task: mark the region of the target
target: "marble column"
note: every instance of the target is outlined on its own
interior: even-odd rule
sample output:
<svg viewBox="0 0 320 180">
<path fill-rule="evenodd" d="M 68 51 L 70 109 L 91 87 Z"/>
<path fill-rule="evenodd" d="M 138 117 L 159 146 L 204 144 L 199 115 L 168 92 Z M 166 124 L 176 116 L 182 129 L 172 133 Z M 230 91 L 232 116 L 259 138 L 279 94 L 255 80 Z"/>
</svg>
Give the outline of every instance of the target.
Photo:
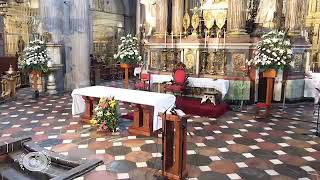
<svg viewBox="0 0 320 180">
<path fill-rule="evenodd" d="M 137 0 L 136 9 L 136 34 L 138 34 L 139 36 L 140 29 L 141 19 L 140 21 L 141 15 L 141 3 L 140 1 L 142 0 Z"/>
<path fill-rule="evenodd" d="M 245 28 L 246 24 L 246 18 L 247 0 L 229 0 L 228 3 L 228 14 L 227 12 L 228 20 L 228 28 L 227 26 L 228 34 L 231 36 L 247 35 Z"/>
<path fill-rule="evenodd" d="M 306 0 L 287 0 L 286 3 L 286 11 L 285 28 L 287 29 L 290 36 L 299 36 L 304 20 L 304 16 L 306 8 Z"/>
<path fill-rule="evenodd" d="M 71 49 L 71 57 L 70 68 L 71 72 L 67 72 L 69 78 L 68 89 L 72 88 L 70 89 L 85 87 L 90 85 L 90 74 L 89 43 L 89 0 L 70 0 L 70 36 L 69 34 Z"/>
<path fill-rule="evenodd" d="M 177 35 L 183 32 L 183 28 L 182 23 L 183 23 L 183 19 L 184 13 L 183 15 L 184 7 L 184 0 L 172 0 L 172 30 L 174 35 Z"/>
<path fill-rule="evenodd" d="M 164 33 L 167 32 L 167 28 L 168 20 L 167 22 L 168 16 L 168 0 L 157 0 L 156 3 L 156 8 L 157 12 L 156 17 L 156 35 L 160 35 L 159 36 L 166 34 Z"/>
<path fill-rule="evenodd" d="M 40 14 L 41 20 L 42 32 L 49 32 L 52 36 L 52 43 L 58 44 L 63 38 L 62 33 L 63 35 L 63 10 L 64 0 L 40 0 Z"/>
</svg>

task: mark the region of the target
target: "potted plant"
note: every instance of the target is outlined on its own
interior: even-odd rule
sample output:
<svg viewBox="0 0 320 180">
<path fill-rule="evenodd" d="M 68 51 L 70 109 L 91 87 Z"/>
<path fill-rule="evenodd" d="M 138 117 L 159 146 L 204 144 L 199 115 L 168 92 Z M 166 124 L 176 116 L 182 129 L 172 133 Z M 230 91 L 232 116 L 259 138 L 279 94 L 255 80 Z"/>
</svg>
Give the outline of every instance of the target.
<svg viewBox="0 0 320 180">
<path fill-rule="evenodd" d="M 93 119 L 89 122 L 93 125 L 99 125 L 99 129 L 97 130 L 103 131 L 108 130 L 106 131 L 115 132 L 119 130 L 118 120 L 119 118 L 118 111 L 118 105 L 117 101 L 113 98 L 101 98 L 99 101 L 99 102 L 93 111 Z"/>
<path fill-rule="evenodd" d="M 263 73 L 264 77 L 276 78 L 276 73 L 278 69 L 283 69 L 294 63 L 292 60 L 292 55 L 291 44 L 289 39 L 287 33 L 283 31 L 274 30 L 262 36 L 262 41 L 259 42 L 256 48 L 255 57 L 248 62 L 248 65 L 253 66 L 260 69 Z"/>
<path fill-rule="evenodd" d="M 20 64 L 21 68 L 29 72 L 30 72 L 32 83 L 32 87 L 35 92 L 35 97 L 37 97 L 39 93 L 38 88 L 38 84 L 42 84 L 38 82 L 39 78 L 41 78 L 42 74 L 48 72 L 49 69 L 48 65 L 52 64 L 48 55 L 46 44 L 42 41 L 38 39 L 35 40 L 30 42 L 28 47 L 24 49 L 23 53 L 19 61 L 19 66 Z"/>
<path fill-rule="evenodd" d="M 128 36 L 121 37 L 121 43 L 118 48 L 118 53 L 116 54 L 114 54 L 114 58 L 118 60 L 121 63 L 120 66 L 125 72 L 125 78 L 124 80 L 125 88 L 128 88 L 128 70 L 131 65 L 135 65 L 139 63 L 141 60 L 142 59 L 140 55 L 139 50 L 138 39 L 130 34 L 126 35 Z"/>
</svg>

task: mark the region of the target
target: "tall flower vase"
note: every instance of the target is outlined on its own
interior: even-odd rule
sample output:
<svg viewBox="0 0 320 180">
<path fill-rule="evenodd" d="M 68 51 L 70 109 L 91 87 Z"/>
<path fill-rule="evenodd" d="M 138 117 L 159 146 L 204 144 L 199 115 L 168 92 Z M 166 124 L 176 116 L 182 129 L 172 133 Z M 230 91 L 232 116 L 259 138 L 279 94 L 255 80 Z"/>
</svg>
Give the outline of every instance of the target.
<svg viewBox="0 0 320 180">
<path fill-rule="evenodd" d="M 263 77 L 267 78 L 267 84 L 266 101 L 266 105 L 270 107 L 271 105 L 272 98 L 273 96 L 273 83 L 275 78 L 277 74 L 277 71 L 274 69 L 268 69 L 263 72 Z"/>
<path fill-rule="evenodd" d="M 37 71 L 32 71 L 31 74 L 31 78 L 32 88 L 34 91 L 34 96 L 32 96 L 36 99 L 40 98 L 39 97 L 39 93 L 38 84 L 39 77 L 41 77 L 41 73 Z"/>
<path fill-rule="evenodd" d="M 128 64 L 122 63 L 121 65 L 120 63 L 120 67 L 124 70 L 125 73 L 124 84 L 125 89 L 128 89 L 129 83 L 129 71 L 128 73 L 130 65 Z"/>
</svg>

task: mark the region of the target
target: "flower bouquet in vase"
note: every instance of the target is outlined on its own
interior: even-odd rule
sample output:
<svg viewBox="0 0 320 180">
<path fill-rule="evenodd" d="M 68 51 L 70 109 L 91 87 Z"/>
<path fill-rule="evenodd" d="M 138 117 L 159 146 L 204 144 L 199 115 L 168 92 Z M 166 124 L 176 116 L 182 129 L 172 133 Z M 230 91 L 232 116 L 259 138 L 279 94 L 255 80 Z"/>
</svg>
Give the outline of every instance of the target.
<svg viewBox="0 0 320 180">
<path fill-rule="evenodd" d="M 98 131 L 108 131 L 113 133 L 119 130 L 119 126 L 118 121 L 119 117 L 118 110 L 118 105 L 117 101 L 113 98 L 101 98 L 99 102 L 96 106 L 93 111 L 93 119 L 89 122 L 93 125 L 97 125 L 99 126 Z"/>
<path fill-rule="evenodd" d="M 276 77 L 276 73 L 278 69 L 285 69 L 286 67 L 293 66 L 292 55 L 293 53 L 291 49 L 291 43 L 286 32 L 282 31 L 274 30 L 262 36 L 262 40 L 257 44 L 254 58 L 248 61 L 248 66 L 254 66 L 260 69 L 263 73 L 264 77 L 268 77 L 272 78 Z"/>
<path fill-rule="evenodd" d="M 294 66 L 294 62 L 292 59 L 292 55 L 293 55 L 291 43 L 286 32 L 282 31 L 274 30 L 262 36 L 262 40 L 257 45 L 254 58 L 247 62 L 249 66 L 254 66 L 259 69 L 263 72 L 263 77 L 267 78 L 267 88 L 266 105 L 269 106 L 271 105 L 273 90 L 273 80 L 277 75 L 277 70 L 281 69 L 283 70 L 291 66 Z"/>
<path fill-rule="evenodd" d="M 125 81 L 124 79 L 125 88 L 128 88 L 128 70 L 130 66 L 134 65 L 139 64 L 142 59 L 140 55 L 138 39 L 130 34 L 126 35 L 128 36 L 121 37 L 121 43 L 118 47 L 118 53 L 116 54 L 114 54 L 114 58 L 120 62 L 120 67 L 124 70 L 125 74 Z"/>
<path fill-rule="evenodd" d="M 48 56 L 47 48 L 45 42 L 42 41 L 38 39 L 35 40 L 30 42 L 28 47 L 24 49 L 22 55 L 19 59 L 19 66 L 23 69 L 29 72 L 30 72 L 30 76 L 32 87 L 35 93 L 35 97 L 38 97 L 39 93 L 39 88 L 40 88 L 41 92 L 43 90 L 42 86 L 43 86 L 42 78 L 42 74 L 48 72 L 49 68 L 48 67 L 48 63 L 50 64 L 51 62 L 49 57 Z"/>
</svg>

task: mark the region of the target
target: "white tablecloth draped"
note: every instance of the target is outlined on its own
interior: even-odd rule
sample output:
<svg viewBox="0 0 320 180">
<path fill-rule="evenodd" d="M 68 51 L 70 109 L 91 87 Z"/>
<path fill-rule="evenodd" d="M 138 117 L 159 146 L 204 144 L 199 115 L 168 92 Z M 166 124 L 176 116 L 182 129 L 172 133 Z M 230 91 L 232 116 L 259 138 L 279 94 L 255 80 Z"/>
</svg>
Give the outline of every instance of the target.
<svg viewBox="0 0 320 180">
<path fill-rule="evenodd" d="M 135 68 L 134 69 L 134 76 L 139 76 L 142 71 L 142 68 L 141 67 L 137 67 Z"/>
<path fill-rule="evenodd" d="M 310 97 L 315 98 L 315 103 L 319 103 L 318 102 L 320 96 L 318 92 L 315 88 L 319 88 L 320 90 L 320 79 L 305 79 L 304 96 L 305 97 Z"/>
<path fill-rule="evenodd" d="M 163 94 L 152 92 L 141 91 L 125 89 L 116 88 L 101 86 L 93 86 L 91 87 L 82 88 L 73 90 L 72 95 L 73 99 L 72 110 L 72 114 L 74 115 L 82 113 L 85 111 L 85 103 L 82 97 L 83 96 L 95 97 L 99 98 L 104 97 L 114 97 L 115 100 L 139 104 L 153 106 L 154 108 L 154 114 L 153 129 L 154 131 L 160 129 L 162 126 L 162 121 L 158 114 L 158 113 L 162 113 L 171 108 L 175 105 L 176 99 L 174 95 L 168 94 Z"/>
<path fill-rule="evenodd" d="M 223 99 L 228 92 L 229 86 L 229 82 L 230 81 L 221 79 L 215 80 L 208 78 L 201 78 L 189 77 L 188 80 L 188 86 L 192 87 L 207 88 L 213 88 L 217 90 L 222 93 L 222 97 Z M 160 83 L 167 82 L 173 80 L 173 77 L 170 75 L 164 75 L 152 74 L 150 83 L 152 84 L 155 83 Z"/>
</svg>

